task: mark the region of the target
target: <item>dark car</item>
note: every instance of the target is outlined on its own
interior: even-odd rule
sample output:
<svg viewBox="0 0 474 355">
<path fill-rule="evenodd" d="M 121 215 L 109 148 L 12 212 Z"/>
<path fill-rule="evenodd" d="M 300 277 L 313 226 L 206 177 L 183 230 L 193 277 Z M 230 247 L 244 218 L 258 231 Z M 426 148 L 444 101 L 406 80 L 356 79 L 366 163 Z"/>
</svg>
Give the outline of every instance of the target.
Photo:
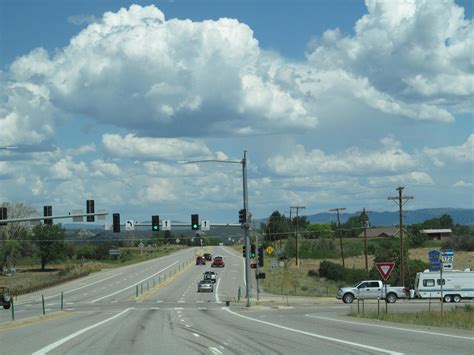
<svg viewBox="0 0 474 355">
<path fill-rule="evenodd" d="M 211 265 L 211 267 L 224 267 L 225 265 L 223 258 L 219 256 L 216 256 L 212 262 Z"/>
<path fill-rule="evenodd" d="M 206 262 L 203 256 L 198 256 L 196 259 L 196 265 L 205 265 L 206 263 Z"/>
<path fill-rule="evenodd" d="M 8 309 L 11 307 L 11 303 L 12 299 L 8 288 L 6 287 L 0 287 L 0 306 L 3 306 L 4 309 Z"/>
<path fill-rule="evenodd" d="M 204 255 L 203 255 L 205 259 L 205 260 L 210 261 L 212 261 L 212 254 L 208 253 L 204 253 Z"/>
<path fill-rule="evenodd" d="M 217 274 L 213 271 L 205 271 L 203 274 L 203 278 L 204 280 L 208 280 L 212 282 L 213 283 L 215 283 L 217 279 Z"/>
</svg>

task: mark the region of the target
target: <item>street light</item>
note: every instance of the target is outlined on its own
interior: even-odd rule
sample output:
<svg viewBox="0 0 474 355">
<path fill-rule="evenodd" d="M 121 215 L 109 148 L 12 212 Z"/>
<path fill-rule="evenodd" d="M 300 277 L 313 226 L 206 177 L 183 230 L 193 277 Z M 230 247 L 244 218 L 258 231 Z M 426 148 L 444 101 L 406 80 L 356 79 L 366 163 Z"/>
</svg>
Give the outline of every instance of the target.
<svg viewBox="0 0 474 355">
<path fill-rule="evenodd" d="M 249 211 L 248 204 L 247 176 L 247 150 L 244 150 L 244 155 L 242 160 L 223 160 L 215 159 L 195 160 L 191 161 L 187 160 L 180 160 L 176 163 L 183 164 L 203 163 L 212 162 L 225 163 L 238 164 L 242 164 L 243 188 L 243 209 L 248 212 Z M 251 306 L 250 305 L 250 277 L 249 279 L 250 272 L 250 253 L 247 252 L 245 258 L 245 277 L 246 287 L 247 307 Z M 245 223 L 243 223 L 245 235 L 245 246 L 247 251 L 250 251 L 250 238 L 249 234 L 250 222 L 251 217 L 249 213 Z"/>
</svg>

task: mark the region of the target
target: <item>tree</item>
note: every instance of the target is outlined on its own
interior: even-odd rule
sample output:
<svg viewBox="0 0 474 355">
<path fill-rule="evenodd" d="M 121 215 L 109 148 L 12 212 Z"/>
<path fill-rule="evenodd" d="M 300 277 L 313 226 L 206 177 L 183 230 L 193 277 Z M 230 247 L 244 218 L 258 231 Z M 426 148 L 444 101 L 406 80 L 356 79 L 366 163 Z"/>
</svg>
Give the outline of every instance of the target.
<svg viewBox="0 0 474 355">
<path fill-rule="evenodd" d="M 271 242 L 282 239 L 286 239 L 290 230 L 289 219 L 285 215 L 281 215 L 279 211 L 274 211 L 269 218 L 267 223 L 262 223 L 261 228 L 265 236 L 265 240 Z"/>
<path fill-rule="evenodd" d="M 307 239 L 328 238 L 332 237 L 333 233 L 332 229 L 331 231 L 331 226 L 326 224 L 308 224 L 305 229 L 306 233 L 306 237 Z"/>
<path fill-rule="evenodd" d="M 16 259 L 28 254 L 30 249 L 28 243 L 25 242 L 29 235 L 28 225 L 27 222 L 22 222 L 18 223 L 10 223 L 4 226 L 0 226 L 0 273 L 9 262 L 13 267 L 16 263 Z M 31 207 L 22 203 L 4 203 L 0 205 L 7 208 L 8 212 L 8 219 L 29 217 L 35 210 Z"/>
<path fill-rule="evenodd" d="M 43 272 L 47 263 L 50 263 L 59 259 L 64 255 L 64 248 L 65 230 L 59 225 L 38 225 L 33 228 L 33 242 L 36 248 L 36 253 L 40 257 L 41 269 Z"/>
</svg>

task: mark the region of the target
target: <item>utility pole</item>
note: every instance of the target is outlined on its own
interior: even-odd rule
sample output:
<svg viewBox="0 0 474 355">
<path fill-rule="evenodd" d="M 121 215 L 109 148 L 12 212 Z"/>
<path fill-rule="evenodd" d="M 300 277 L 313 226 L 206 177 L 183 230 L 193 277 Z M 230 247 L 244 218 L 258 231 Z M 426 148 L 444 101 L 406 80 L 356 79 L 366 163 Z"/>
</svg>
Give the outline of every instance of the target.
<svg viewBox="0 0 474 355">
<path fill-rule="evenodd" d="M 340 212 L 346 210 L 346 208 L 334 208 L 329 210 L 329 211 L 334 212 L 334 210 L 337 214 L 337 220 L 338 232 L 340 240 L 341 257 L 342 261 L 342 266 L 345 267 L 344 255 L 342 238 L 342 234 L 340 231 Z"/>
<path fill-rule="evenodd" d="M 404 188 L 403 186 L 399 186 L 396 190 L 398 191 L 398 196 L 388 196 L 388 200 L 395 200 L 399 207 L 399 215 L 400 227 L 399 231 L 400 239 L 400 277 L 402 284 L 401 286 L 405 286 L 404 269 L 404 262 L 403 251 L 404 253 L 403 244 L 403 207 L 407 202 L 406 200 L 414 199 L 414 196 L 403 196 L 403 192 Z"/>
<path fill-rule="evenodd" d="M 364 232 L 364 248 L 365 262 L 365 266 L 367 272 L 368 270 L 368 263 L 367 244 L 367 233 L 368 221 L 368 217 L 365 209 L 364 207 L 360 217 Z"/>
<path fill-rule="evenodd" d="M 295 230 L 296 248 L 296 266 L 299 266 L 298 251 L 298 224 L 299 220 L 298 219 L 298 215 L 299 209 L 305 209 L 305 207 L 303 206 L 290 206 L 290 215 L 292 209 L 296 209 L 296 226 Z"/>
</svg>

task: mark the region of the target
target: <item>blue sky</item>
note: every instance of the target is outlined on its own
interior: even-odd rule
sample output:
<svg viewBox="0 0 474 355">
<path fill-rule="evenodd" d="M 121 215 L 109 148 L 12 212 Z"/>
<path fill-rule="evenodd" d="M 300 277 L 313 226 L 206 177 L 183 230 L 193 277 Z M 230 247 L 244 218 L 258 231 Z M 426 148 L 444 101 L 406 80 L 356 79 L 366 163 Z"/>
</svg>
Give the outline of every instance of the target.
<svg viewBox="0 0 474 355">
<path fill-rule="evenodd" d="M 0 150 L 0 201 L 25 202 L 40 210 L 44 204 L 52 204 L 55 214 L 83 207 L 86 199 L 95 198 L 97 207 L 142 221 L 157 213 L 163 218 L 186 220 L 192 212 L 212 222 L 235 222 L 242 204 L 241 166 L 226 164 L 177 165 L 177 159 L 239 159 L 248 148 L 250 208 L 255 218 L 267 217 L 274 210 L 285 212 L 293 205 L 304 205 L 308 214 L 344 206 L 351 212 L 366 208 L 370 210 L 396 210 L 396 206 L 386 198 L 400 185 L 406 186 L 406 193 L 415 196 L 406 208 L 454 207 L 473 208 L 473 113 L 472 2 L 468 1 L 251 1 L 115 1 L 3 0 L 0 4 L 0 146 L 16 145 L 17 151 Z"/>
</svg>

